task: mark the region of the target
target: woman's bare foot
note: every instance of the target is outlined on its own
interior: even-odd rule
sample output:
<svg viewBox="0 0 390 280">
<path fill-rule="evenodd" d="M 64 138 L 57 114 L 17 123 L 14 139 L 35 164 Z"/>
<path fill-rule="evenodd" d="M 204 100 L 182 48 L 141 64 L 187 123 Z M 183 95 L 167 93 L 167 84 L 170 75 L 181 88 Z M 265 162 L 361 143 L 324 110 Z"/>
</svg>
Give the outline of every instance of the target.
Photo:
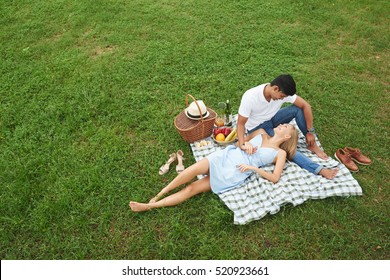
<svg viewBox="0 0 390 280">
<path fill-rule="evenodd" d="M 316 143 L 307 147 L 308 149 L 309 150 L 314 153 L 319 157 L 322 159 L 327 160 L 329 158 L 324 151 L 321 150 L 319 146 Z"/>
<path fill-rule="evenodd" d="M 333 179 L 337 174 L 339 170 L 338 168 L 336 169 L 326 169 L 324 168 L 320 170 L 319 175 L 320 175 L 327 179 Z"/>
<path fill-rule="evenodd" d="M 149 202 L 150 203 L 154 203 L 158 201 L 159 199 L 160 201 L 161 195 L 156 195 L 156 196 L 152 198 Z"/>
<path fill-rule="evenodd" d="M 146 211 L 151 209 L 149 204 L 143 203 L 141 203 L 130 201 L 129 205 L 132 211 L 135 212 L 141 212 Z"/>
</svg>

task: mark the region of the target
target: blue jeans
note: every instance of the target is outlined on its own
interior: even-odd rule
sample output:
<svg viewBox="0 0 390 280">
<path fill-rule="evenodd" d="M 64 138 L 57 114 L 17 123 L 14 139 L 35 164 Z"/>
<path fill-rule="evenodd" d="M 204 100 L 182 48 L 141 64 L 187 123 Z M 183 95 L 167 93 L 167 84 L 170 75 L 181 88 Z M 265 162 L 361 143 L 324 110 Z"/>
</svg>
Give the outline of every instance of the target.
<svg viewBox="0 0 390 280">
<path fill-rule="evenodd" d="M 281 109 L 276 113 L 274 117 L 269 120 L 264 122 L 248 132 L 248 134 L 260 128 L 262 128 L 271 136 L 275 135 L 273 129 L 280 124 L 288 123 L 294 118 L 299 128 L 304 135 L 306 135 L 307 131 L 306 121 L 304 117 L 303 111 L 298 106 L 292 105 Z M 301 153 L 297 151 L 292 161 L 302 168 L 303 168 L 314 174 L 318 174 L 323 167 L 323 166 L 316 163 L 312 161 Z"/>
</svg>

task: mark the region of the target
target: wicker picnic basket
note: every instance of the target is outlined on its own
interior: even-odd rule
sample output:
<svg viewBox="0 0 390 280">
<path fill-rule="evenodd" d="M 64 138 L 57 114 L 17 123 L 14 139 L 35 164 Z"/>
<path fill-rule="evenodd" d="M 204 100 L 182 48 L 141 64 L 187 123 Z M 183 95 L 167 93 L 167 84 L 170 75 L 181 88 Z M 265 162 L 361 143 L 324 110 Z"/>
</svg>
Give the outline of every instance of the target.
<svg viewBox="0 0 390 280">
<path fill-rule="evenodd" d="M 201 115 L 201 110 L 195 98 L 191 95 L 187 94 L 185 99 L 186 107 L 187 109 L 188 105 L 188 97 L 192 98 L 196 104 L 200 113 L 201 119 L 199 120 L 195 120 L 189 119 L 186 115 L 184 110 L 182 111 L 175 117 L 174 122 L 176 128 L 186 142 L 191 143 L 210 136 L 212 132 L 217 115 L 216 112 L 209 108 L 206 109 L 209 111 L 209 115 L 207 118 L 203 118 L 202 113 Z"/>
</svg>

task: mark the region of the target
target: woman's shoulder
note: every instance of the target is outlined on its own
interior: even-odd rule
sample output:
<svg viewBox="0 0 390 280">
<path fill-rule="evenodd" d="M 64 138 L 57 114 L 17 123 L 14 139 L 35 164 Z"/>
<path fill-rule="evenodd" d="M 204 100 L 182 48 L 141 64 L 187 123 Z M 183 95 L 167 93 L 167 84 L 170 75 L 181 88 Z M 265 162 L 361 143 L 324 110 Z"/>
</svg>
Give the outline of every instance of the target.
<svg viewBox="0 0 390 280">
<path fill-rule="evenodd" d="M 254 137 L 260 135 L 267 135 L 266 131 L 262 128 L 260 128 L 256 130 L 250 134 L 253 138 Z"/>
<path fill-rule="evenodd" d="M 258 129 L 260 134 L 264 135 L 262 134 L 267 135 L 268 135 L 264 129 L 263 128 L 259 128 L 261 129 Z"/>
<path fill-rule="evenodd" d="M 274 150 L 274 159 L 273 161 L 274 165 L 277 161 L 281 160 L 282 161 L 286 161 L 287 155 L 286 151 L 285 151 L 282 149 L 277 149 L 279 150 Z"/>
<path fill-rule="evenodd" d="M 287 157 L 287 153 L 286 151 L 282 149 L 277 149 L 279 150 L 275 150 L 276 156 L 277 157 L 281 158 L 282 159 L 286 159 Z"/>
</svg>

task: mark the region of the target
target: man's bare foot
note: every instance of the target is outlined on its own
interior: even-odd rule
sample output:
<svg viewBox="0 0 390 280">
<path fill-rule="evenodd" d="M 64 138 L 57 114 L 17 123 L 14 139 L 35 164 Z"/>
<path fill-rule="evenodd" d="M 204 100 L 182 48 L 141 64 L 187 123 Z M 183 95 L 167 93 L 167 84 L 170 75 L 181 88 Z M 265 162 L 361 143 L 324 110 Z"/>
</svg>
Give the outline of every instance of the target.
<svg viewBox="0 0 390 280">
<path fill-rule="evenodd" d="M 333 179 L 337 174 L 339 170 L 338 168 L 336 169 L 326 169 L 324 168 L 320 170 L 319 175 L 320 175 L 327 179 Z"/>
<path fill-rule="evenodd" d="M 314 153 L 319 157 L 322 159 L 327 160 L 329 158 L 324 151 L 321 150 L 319 146 L 315 143 L 315 144 L 308 146 L 307 145 L 308 150 L 312 151 Z"/>
<path fill-rule="evenodd" d="M 132 211 L 135 212 L 141 212 L 146 211 L 151 209 L 149 204 L 141 203 L 130 201 L 129 205 Z"/>
</svg>

